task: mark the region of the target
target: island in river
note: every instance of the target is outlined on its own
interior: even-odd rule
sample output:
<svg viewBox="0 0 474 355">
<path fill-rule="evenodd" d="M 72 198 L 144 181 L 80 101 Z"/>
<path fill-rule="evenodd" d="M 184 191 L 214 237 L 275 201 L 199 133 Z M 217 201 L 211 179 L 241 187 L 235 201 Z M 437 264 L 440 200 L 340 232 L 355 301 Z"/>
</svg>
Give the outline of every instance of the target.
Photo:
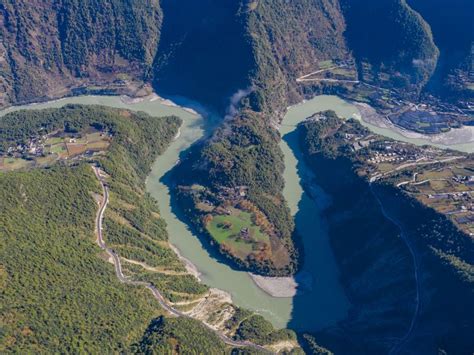
<svg viewBox="0 0 474 355">
<path fill-rule="evenodd" d="M 205 284 L 229 292 L 235 304 L 244 306 L 262 315 L 278 327 L 290 326 L 295 329 L 320 334 L 325 330 L 347 321 L 351 307 L 353 306 L 351 290 L 347 288 L 348 280 L 341 260 L 345 260 L 336 251 L 325 211 L 331 206 L 330 201 L 334 198 L 330 189 L 321 189 L 315 184 L 307 184 L 313 175 L 318 175 L 318 171 L 312 172 L 306 167 L 295 131 L 299 123 L 317 112 L 333 109 L 342 117 L 357 117 L 358 111 L 354 106 L 333 96 L 322 96 L 290 108 L 282 124 L 281 132 L 283 139 L 280 143 L 285 159 L 285 188 L 283 193 L 289 204 L 291 212 L 295 217 L 297 229 L 301 236 L 305 248 L 311 256 L 303 265 L 303 270 L 296 278 L 278 279 L 279 285 L 272 284 L 273 278 L 266 278 L 259 285 L 271 284 L 262 288 L 281 297 L 276 299 L 260 289 L 246 272 L 239 271 L 229 266 L 219 258 L 199 235 L 194 235 L 187 225 L 173 197 L 173 187 L 168 174 L 189 147 L 207 134 L 211 133 L 214 121 L 211 114 L 206 120 L 178 107 L 161 105 L 159 100 L 146 100 L 128 105 L 117 97 L 77 97 L 39 105 L 35 105 L 27 108 L 61 107 L 68 103 L 98 104 L 147 112 L 154 115 L 179 115 L 183 121 L 179 135 L 167 150 L 156 161 L 147 180 L 147 189 L 158 201 L 161 215 L 167 223 L 171 241 L 185 258 L 192 262 L 200 273 L 200 277 Z M 407 304 L 411 304 L 408 292 Z M 387 279 L 394 275 L 386 275 Z"/>
<path fill-rule="evenodd" d="M 23 111 L 18 107 L 10 109 L 2 117 L 0 131 L 2 136 L 1 155 L 10 155 L 10 159 L 35 159 L 35 164 L 26 166 L 12 165 L 10 171 L 1 174 L 0 182 L 11 189 L 3 189 L 9 218 L 15 218 L 14 208 L 19 204 L 10 202 L 25 198 L 20 208 L 35 208 L 33 218 L 40 211 L 54 214 L 44 218 L 50 225 L 65 217 L 58 210 L 69 216 L 66 220 L 81 230 L 74 230 L 70 237 L 74 240 L 84 233 L 84 247 L 92 250 L 81 251 L 79 255 L 86 254 L 90 265 L 99 268 L 96 272 L 111 278 L 111 285 L 120 285 L 122 303 L 130 296 L 137 296 L 137 315 L 143 325 L 135 332 L 145 332 L 145 327 L 149 322 L 152 333 L 157 325 L 163 323 L 163 318 L 152 320 L 150 315 L 167 315 L 165 311 L 174 310 L 171 315 L 180 315 L 180 321 L 176 322 L 174 330 L 178 332 L 185 326 L 203 328 L 200 341 L 213 338 L 209 328 L 217 331 L 218 346 L 250 346 L 263 350 L 263 345 L 281 350 L 299 348 L 295 333 L 289 330 L 275 330 L 271 324 L 261 316 L 232 304 L 230 294 L 203 284 L 185 268 L 169 243 L 166 225 L 155 199 L 145 192 L 145 180 L 156 157 L 164 152 L 168 145 L 183 140 L 176 147 L 185 147 L 190 137 L 179 133 L 179 125 L 185 133 L 188 125 L 194 125 L 199 117 L 177 107 L 152 104 L 150 112 L 157 114 L 156 109 L 173 110 L 184 119 L 172 115 L 159 118 L 140 112 L 128 110 L 118 97 L 83 97 L 60 101 L 59 108 L 45 108 L 48 104 L 34 105 Z M 10 253 L 24 245 L 45 237 L 44 231 L 50 232 L 54 243 L 62 245 L 56 238 L 58 232 L 67 234 L 70 230 L 63 230 L 58 226 L 54 230 L 42 229 L 36 224 L 26 219 L 17 225 L 14 232 L 7 228 L 8 246 Z M 88 232 L 92 233 L 93 218 L 96 202 L 105 199 L 103 226 L 104 240 L 99 243 L 111 256 L 120 281 L 126 279 L 136 287 L 122 285 L 112 278 L 114 268 L 107 264 L 110 258 L 96 250 Z M 58 265 L 63 273 L 64 257 L 70 260 L 72 270 L 81 269 L 74 263 L 82 261 L 70 249 L 76 245 L 63 235 L 62 240 L 67 246 L 55 249 L 55 263 L 43 261 L 50 254 L 37 246 L 35 255 L 40 261 L 54 268 Z M 161 303 L 168 305 L 162 309 L 155 304 L 152 295 L 146 292 L 127 291 L 127 287 L 137 289 L 145 285 L 152 285 Z M 25 262 L 4 254 L 7 275 L 16 268 L 25 266 Z M 103 191 L 111 191 L 104 196 L 100 196 L 91 166 L 101 166 L 97 175 L 106 186 Z M 51 194 L 43 204 L 31 190 L 45 183 L 45 194 Z M 15 304 L 11 298 L 19 288 L 17 280 L 12 280 L 8 289 L 9 304 Z M 47 307 L 61 310 L 64 298 L 58 297 L 47 302 Z M 36 288 L 29 293 L 32 306 L 39 299 Z M 28 318 L 32 329 L 42 329 L 35 323 L 41 316 Z M 105 103 L 116 108 L 94 105 L 77 105 L 82 100 L 89 103 Z M 129 326 L 128 322 L 110 321 L 119 328 Z M 36 272 L 37 277 L 48 277 L 47 268 Z M 100 313 L 101 323 L 113 318 L 118 314 L 108 316 Z M 94 284 L 89 278 L 95 273 L 88 270 L 85 285 Z M 81 287 L 77 289 L 79 295 L 88 294 L 88 289 Z M 118 317 L 131 308 L 122 304 Z M 70 187 L 66 196 L 62 194 L 64 182 Z M 67 209 L 62 207 L 68 198 L 74 201 Z M 48 341 L 56 341 L 54 330 L 47 337 Z M 113 350 L 118 346 L 114 338 L 108 346 Z M 15 332 L 16 323 L 7 329 L 10 335 Z M 51 329 L 67 326 L 61 322 L 57 322 Z M 193 131 L 199 138 L 200 127 Z M 51 206 L 46 209 L 40 208 L 45 203 Z M 69 282 L 70 278 L 63 276 L 63 282 Z M 27 272 L 22 277 L 33 278 Z M 57 314 L 51 309 L 46 314 Z M 255 286 L 249 277 L 249 285 Z M 245 330 L 252 329 L 252 335 Z M 55 288 L 48 296 L 54 295 Z M 49 162 L 41 160 L 44 156 Z"/>
</svg>

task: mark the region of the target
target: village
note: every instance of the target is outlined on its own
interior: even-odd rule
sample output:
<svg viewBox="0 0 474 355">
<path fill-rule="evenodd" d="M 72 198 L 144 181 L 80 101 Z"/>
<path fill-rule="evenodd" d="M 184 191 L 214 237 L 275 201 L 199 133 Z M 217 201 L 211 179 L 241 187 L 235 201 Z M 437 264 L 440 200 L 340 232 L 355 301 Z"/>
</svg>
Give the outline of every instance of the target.
<svg viewBox="0 0 474 355">
<path fill-rule="evenodd" d="M 400 128 L 424 134 L 437 134 L 449 131 L 453 128 L 459 128 L 465 125 L 470 126 L 474 125 L 474 102 L 468 98 L 460 98 L 454 103 L 426 93 L 419 96 L 414 89 L 412 95 L 405 90 L 401 91 L 396 88 L 390 88 L 355 80 L 357 74 L 349 69 L 354 67 L 350 61 L 341 61 L 326 65 L 322 70 L 312 73 L 320 76 L 320 78 L 306 76 L 299 78 L 299 82 L 313 82 L 318 80 L 341 85 L 343 89 L 339 90 L 335 89 L 339 95 L 350 101 L 368 104 L 376 110 L 378 114 Z M 469 90 L 473 90 L 474 86 L 472 73 L 458 71 L 458 83 Z"/>
<path fill-rule="evenodd" d="M 107 149 L 112 140 L 112 135 L 107 132 L 100 131 L 92 127 L 90 127 L 81 132 L 66 132 L 63 130 L 59 130 L 52 133 L 30 138 L 25 142 L 8 147 L 0 157 L 0 171 L 10 171 L 30 168 L 47 167 L 59 161 L 67 162 L 65 161 L 73 162 L 85 158 L 89 158 L 95 155 L 100 154 Z"/>
<path fill-rule="evenodd" d="M 440 149 L 430 146 L 419 147 L 405 142 L 395 141 L 372 133 L 359 127 L 357 122 L 349 120 L 343 126 L 344 133 L 338 136 L 343 140 L 338 144 L 344 144 L 352 151 L 353 157 L 357 162 L 357 173 L 365 178 L 371 183 L 379 181 L 386 181 L 401 189 L 424 204 L 447 216 L 462 230 L 470 236 L 474 236 L 474 158 L 470 155 L 460 152 Z"/>
</svg>

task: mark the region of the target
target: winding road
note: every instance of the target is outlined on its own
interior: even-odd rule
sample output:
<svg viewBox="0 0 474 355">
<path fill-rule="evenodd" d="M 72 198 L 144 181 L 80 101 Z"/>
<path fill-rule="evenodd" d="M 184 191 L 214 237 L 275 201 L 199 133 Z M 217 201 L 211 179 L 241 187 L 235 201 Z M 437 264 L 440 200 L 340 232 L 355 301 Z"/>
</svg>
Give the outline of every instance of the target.
<svg viewBox="0 0 474 355">
<path fill-rule="evenodd" d="M 119 257 L 114 250 L 108 248 L 104 241 L 102 232 L 103 228 L 103 220 L 105 211 L 109 202 L 109 191 L 106 183 L 98 167 L 92 166 L 94 172 L 101 185 L 103 194 L 103 198 L 100 203 L 96 218 L 96 226 L 97 242 L 100 248 L 102 249 L 113 259 L 116 275 L 120 282 L 130 285 L 145 287 L 149 289 L 162 308 L 172 315 L 178 317 L 182 317 L 192 319 L 189 315 L 185 314 L 169 305 L 165 299 L 156 287 L 150 283 L 130 280 L 123 274 L 121 262 Z M 205 327 L 214 333 L 226 344 L 235 347 L 250 347 L 260 351 L 266 354 L 271 354 L 273 353 L 262 346 L 248 341 L 237 341 L 230 338 L 203 322 L 201 322 Z"/>
</svg>

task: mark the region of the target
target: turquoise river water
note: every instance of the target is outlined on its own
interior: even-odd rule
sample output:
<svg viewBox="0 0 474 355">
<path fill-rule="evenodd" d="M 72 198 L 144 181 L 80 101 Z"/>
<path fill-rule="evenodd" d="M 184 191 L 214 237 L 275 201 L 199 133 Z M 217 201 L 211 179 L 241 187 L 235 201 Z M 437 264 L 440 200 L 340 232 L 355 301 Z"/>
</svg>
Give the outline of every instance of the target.
<svg viewBox="0 0 474 355">
<path fill-rule="evenodd" d="M 147 189 L 158 201 L 162 216 L 166 220 L 171 243 L 178 249 L 181 255 L 193 263 L 200 272 L 202 281 L 210 286 L 224 290 L 230 293 L 235 304 L 253 310 L 262 315 L 278 327 L 290 326 L 295 329 L 317 330 L 333 324 L 345 317 L 349 308 L 349 303 L 339 282 L 337 266 L 332 253 L 321 212 L 329 199 L 324 192 L 316 187 L 311 190 L 312 199 L 304 191 L 303 186 L 306 178 L 311 175 L 302 161 L 296 138 L 295 129 L 297 124 L 316 112 L 331 109 L 342 117 L 359 117 L 356 107 L 334 96 L 319 96 L 289 109 L 282 123 L 280 131 L 283 138 L 280 145 L 285 157 L 285 184 L 284 195 L 295 218 L 297 229 L 303 240 L 306 257 L 302 273 L 305 280 L 310 280 L 295 297 L 275 298 L 260 289 L 246 272 L 237 271 L 213 258 L 200 241 L 183 221 L 177 216 L 172 207 L 170 190 L 166 183 L 166 175 L 174 166 L 183 152 L 206 134 L 210 134 L 220 119 L 214 115 L 200 115 L 176 106 L 165 105 L 161 100 L 146 100 L 140 103 L 126 104 L 117 96 L 81 96 L 32 105 L 14 107 L 0 112 L 0 116 L 17 109 L 38 109 L 62 106 L 69 103 L 86 104 L 96 104 L 142 111 L 154 116 L 177 115 L 184 121 L 179 136 L 171 145 L 164 154 L 157 159 L 147 180 Z M 363 123 L 377 133 L 401 140 L 417 144 L 427 143 L 421 140 L 408 139 L 389 130 L 385 130 Z M 194 103 L 186 102 L 185 106 L 194 106 Z M 472 150 L 472 144 L 466 148 Z"/>
</svg>

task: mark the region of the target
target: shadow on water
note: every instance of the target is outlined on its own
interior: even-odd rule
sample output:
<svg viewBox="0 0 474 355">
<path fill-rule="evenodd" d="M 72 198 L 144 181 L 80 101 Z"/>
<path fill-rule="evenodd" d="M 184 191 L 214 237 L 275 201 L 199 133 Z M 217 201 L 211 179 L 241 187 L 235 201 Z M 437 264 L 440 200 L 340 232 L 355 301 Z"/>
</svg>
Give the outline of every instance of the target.
<svg viewBox="0 0 474 355">
<path fill-rule="evenodd" d="M 179 203 L 176 191 L 177 181 L 181 181 L 186 172 L 181 170 L 178 164 L 161 177 L 160 182 L 167 187 L 170 192 L 170 205 L 171 211 L 176 217 L 181 222 L 185 225 L 188 232 L 198 238 L 200 245 L 207 255 L 216 261 L 228 266 L 235 271 L 245 271 L 231 260 L 227 258 L 218 250 L 218 246 L 212 244 L 209 236 L 195 228 L 182 208 Z M 212 136 L 218 126 L 222 124 L 223 120 L 222 115 L 192 100 L 179 96 L 168 96 L 168 98 L 178 105 L 192 109 L 205 119 L 197 120 L 187 126 L 187 130 L 195 130 L 197 128 L 203 131 L 204 135 L 187 148 L 180 152 L 179 157 L 180 162 L 184 161 L 194 154 L 198 154 L 205 140 Z M 186 179 L 190 178 L 187 175 Z"/>
<path fill-rule="evenodd" d="M 294 217 L 297 231 L 301 238 L 305 254 L 304 263 L 300 272 L 296 277 L 299 284 L 299 292 L 293 299 L 293 308 L 291 318 L 288 326 L 293 329 L 301 331 L 317 331 L 333 325 L 347 316 L 349 304 L 339 281 L 339 274 L 329 241 L 326 222 L 322 216 L 324 209 L 330 205 L 331 198 L 325 192 L 312 182 L 313 175 L 306 165 L 300 148 L 297 129 L 287 134 L 283 138 L 296 159 L 296 171 L 300 181 L 295 183 L 296 187 L 292 193 L 301 195 L 296 207 L 297 211 Z"/>
<path fill-rule="evenodd" d="M 198 238 L 200 245 L 206 252 L 208 256 L 220 263 L 228 265 L 234 270 L 238 270 L 238 268 L 224 256 L 219 251 L 217 246 L 211 244 L 210 238 L 208 236 L 194 228 L 186 215 L 180 206 L 178 202 L 177 194 L 175 192 L 176 185 L 175 183 L 176 179 L 174 177 L 175 173 L 175 169 L 171 169 L 161 178 L 160 182 L 168 188 L 170 192 L 170 204 L 171 210 L 178 220 L 184 224 L 190 233 Z M 195 146 L 192 146 L 181 154 L 182 159 Z"/>
</svg>

